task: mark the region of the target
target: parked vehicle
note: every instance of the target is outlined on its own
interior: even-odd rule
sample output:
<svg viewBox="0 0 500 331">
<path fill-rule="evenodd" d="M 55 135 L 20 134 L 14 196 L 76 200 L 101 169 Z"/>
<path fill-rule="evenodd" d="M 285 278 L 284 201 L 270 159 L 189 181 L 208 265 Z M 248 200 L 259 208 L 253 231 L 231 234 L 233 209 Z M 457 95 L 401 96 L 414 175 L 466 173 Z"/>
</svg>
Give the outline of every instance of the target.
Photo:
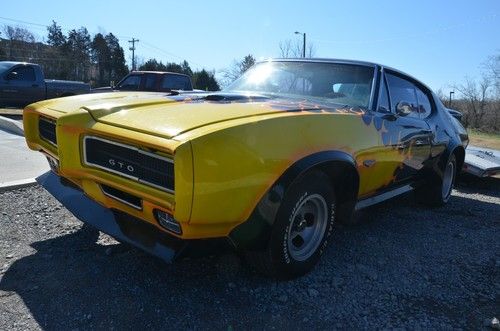
<svg viewBox="0 0 500 331">
<path fill-rule="evenodd" d="M 355 211 L 416 189 L 418 199 L 431 206 L 441 206 L 449 200 L 457 171 L 462 168 L 468 137 L 463 127 L 453 118 L 433 92 L 419 81 L 395 69 L 372 63 L 323 59 L 285 59 L 258 63 L 222 92 L 200 94 L 180 93 L 119 93 L 95 95 L 40 102 L 24 109 L 24 125 L 29 148 L 46 153 L 54 171 L 39 178 L 39 182 L 81 220 L 120 240 L 131 243 L 168 261 L 175 259 L 193 239 L 222 238 L 244 254 L 258 270 L 273 277 L 286 278 L 302 275 L 311 270 L 325 249 L 336 222 L 353 223 Z"/>
<path fill-rule="evenodd" d="M 169 92 L 173 90 L 193 91 L 191 79 L 188 75 L 170 72 L 146 71 L 135 71 L 125 76 L 115 87 L 103 87 L 94 89 L 91 91 L 95 93 L 117 91 L 148 91 Z"/>
<path fill-rule="evenodd" d="M 500 174 L 500 151 L 493 149 L 469 145 L 466 150 L 465 162 L 464 163 L 463 171 L 472 175 L 479 177 L 483 177 L 496 176 Z"/>
<path fill-rule="evenodd" d="M 90 85 L 82 82 L 58 80 L 44 79 L 44 75 L 41 67 L 37 64 L 17 62 L 0 61 L 0 106 L 24 107 L 25 105 L 42 100 L 61 97 L 77 95 L 90 92 Z"/>
</svg>

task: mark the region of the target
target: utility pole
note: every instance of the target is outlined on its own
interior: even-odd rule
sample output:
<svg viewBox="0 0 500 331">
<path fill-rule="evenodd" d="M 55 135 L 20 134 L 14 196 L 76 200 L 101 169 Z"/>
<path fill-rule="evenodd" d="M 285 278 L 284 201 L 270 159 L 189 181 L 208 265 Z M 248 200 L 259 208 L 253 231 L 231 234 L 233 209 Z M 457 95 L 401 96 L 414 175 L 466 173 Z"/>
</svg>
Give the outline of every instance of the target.
<svg viewBox="0 0 500 331">
<path fill-rule="evenodd" d="M 302 57 L 305 58 L 306 56 L 306 33 L 298 32 L 300 31 L 295 31 L 295 34 L 302 34 L 303 36 L 303 52 Z"/>
<path fill-rule="evenodd" d="M 134 71 L 136 70 L 135 55 L 135 43 L 140 41 L 138 39 L 132 38 L 132 40 L 127 41 L 133 45 L 128 49 L 132 51 L 132 71 Z"/>
<path fill-rule="evenodd" d="M 306 56 L 306 33 L 303 33 L 303 58 L 307 57 Z"/>
<path fill-rule="evenodd" d="M 449 102 L 448 107 L 451 108 L 452 96 L 455 92 L 454 91 L 450 91 L 449 94 Z"/>
</svg>

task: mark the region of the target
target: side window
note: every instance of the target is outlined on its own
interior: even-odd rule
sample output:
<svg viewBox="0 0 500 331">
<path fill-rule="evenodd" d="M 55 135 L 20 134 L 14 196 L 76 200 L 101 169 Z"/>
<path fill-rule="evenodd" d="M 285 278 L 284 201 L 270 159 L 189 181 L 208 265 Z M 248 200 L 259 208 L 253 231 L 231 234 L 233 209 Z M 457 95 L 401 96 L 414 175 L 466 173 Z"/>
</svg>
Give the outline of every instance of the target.
<svg viewBox="0 0 500 331">
<path fill-rule="evenodd" d="M 174 90 L 190 90 L 191 88 L 189 78 L 185 76 L 179 75 L 164 75 L 164 77 L 162 83 L 162 89 L 167 91 Z"/>
<path fill-rule="evenodd" d="M 151 74 L 147 74 L 145 78 L 145 82 L 144 89 L 147 91 L 153 91 L 155 90 L 156 76 L 157 75 Z"/>
<path fill-rule="evenodd" d="M 390 110 L 389 97 L 386 83 L 384 77 L 382 77 L 380 90 L 378 100 L 378 104 L 377 111 L 379 112 L 386 113 L 390 112 Z"/>
<path fill-rule="evenodd" d="M 399 102 L 405 102 L 410 104 L 412 108 L 412 112 L 407 116 L 419 118 L 417 95 L 416 94 L 416 86 L 409 81 L 394 75 L 386 73 L 386 77 L 390 93 L 391 103 L 391 110 L 396 113 L 396 108 Z"/>
<path fill-rule="evenodd" d="M 25 67 L 19 67 L 13 70 L 13 71 L 17 73 L 16 80 L 25 81 L 36 81 L 35 72 L 33 68 L 28 66 L 23 66 Z"/>
<path fill-rule="evenodd" d="M 418 107 L 419 113 L 421 118 L 425 118 L 431 114 L 432 106 L 429 98 L 422 90 L 417 87 L 416 90 L 419 108 Z"/>
</svg>

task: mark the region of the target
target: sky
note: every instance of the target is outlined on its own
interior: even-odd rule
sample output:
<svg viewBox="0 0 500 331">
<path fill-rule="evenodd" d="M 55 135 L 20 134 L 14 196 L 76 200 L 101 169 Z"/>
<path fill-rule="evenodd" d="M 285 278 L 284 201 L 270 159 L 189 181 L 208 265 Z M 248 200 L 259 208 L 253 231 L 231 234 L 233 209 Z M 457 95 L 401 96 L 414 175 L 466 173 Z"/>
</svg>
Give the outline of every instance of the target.
<svg viewBox="0 0 500 331">
<path fill-rule="evenodd" d="M 305 32 L 307 42 L 313 44 L 316 57 L 362 60 L 384 64 L 401 70 L 419 79 L 435 90 L 442 89 L 446 94 L 452 84 L 462 82 L 465 77 L 478 78 L 481 74 L 481 65 L 489 56 L 500 53 L 500 0 L 421 0 L 417 1 L 391 0 L 274 1 L 270 0 L 238 1 L 215 0 L 209 1 L 110 1 L 50 1 L 20 1 L 2 0 L 0 15 L 0 27 L 5 24 L 24 27 L 32 31 L 39 40 L 46 38 L 46 26 L 54 20 L 66 31 L 84 26 L 93 34 L 100 32 L 111 32 L 118 36 L 130 65 L 131 59 L 128 41 L 133 37 L 140 40 L 136 45 L 136 54 L 140 61 L 155 58 L 164 62 L 179 62 L 186 59 L 194 70 L 204 68 L 218 72 L 250 53 L 259 59 L 279 56 L 279 41 L 303 39 L 295 31 Z"/>
</svg>

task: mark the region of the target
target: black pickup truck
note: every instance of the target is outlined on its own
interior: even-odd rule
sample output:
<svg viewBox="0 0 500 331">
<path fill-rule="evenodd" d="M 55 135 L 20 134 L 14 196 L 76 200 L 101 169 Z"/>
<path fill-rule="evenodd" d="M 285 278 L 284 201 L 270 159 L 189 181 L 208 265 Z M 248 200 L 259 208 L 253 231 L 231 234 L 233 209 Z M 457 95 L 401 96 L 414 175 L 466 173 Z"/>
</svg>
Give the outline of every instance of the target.
<svg viewBox="0 0 500 331">
<path fill-rule="evenodd" d="M 92 92 L 95 93 L 117 91 L 145 91 L 168 92 L 174 90 L 193 91 L 192 81 L 188 75 L 170 72 L 152 71 L 135 71 L 125 76 L 115 87 L 104 87 L 93 89 Z"/>
<path fill-rule="evenodd" d="M 31 103 L 42 100 L 86 93 L 90 93 L 90 85 L 80 82 L 44 79 L 44 75 L 41 67 L 36 64 L 17 62 L 0 61 L 0 107 L 12 106 L 19 107 L 23 107 Z"/>
</svg>

